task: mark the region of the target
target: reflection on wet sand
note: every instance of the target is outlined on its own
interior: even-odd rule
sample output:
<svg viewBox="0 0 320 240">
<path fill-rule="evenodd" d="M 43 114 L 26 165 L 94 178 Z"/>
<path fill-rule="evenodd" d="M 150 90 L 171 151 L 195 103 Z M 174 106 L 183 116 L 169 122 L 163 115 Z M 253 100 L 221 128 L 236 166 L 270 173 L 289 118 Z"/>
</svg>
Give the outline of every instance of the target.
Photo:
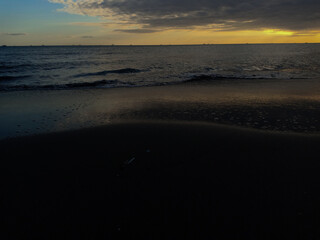
<svg viewBox="0 0 320 240">
<path fill-rule="evenodd" d="M 320 132 L 320 121 L 318 117 L 320 109 L 320 97 L 318 93 L 320 89 L 320 83 L 316 80 L 305 80 L 302 85 L 300 80 L 285 80 L 280 81 L 262 80 L 258 82 L 253 82 L 248 80 L 224 84 L 223 82 L 179 85 L 158 87 L 130 88 L 66 91 L 50 91 L 18 92 L 5 93 L 0 95 L 1 102 L 0 113 L 2 117 L 0 121 L 2 128 L 0 134 L 0 138 L 92 127 L 121 121 L 144 120 L 189 121 L 207 122 L 268 130 L 316 133 Z"/>
</svg>

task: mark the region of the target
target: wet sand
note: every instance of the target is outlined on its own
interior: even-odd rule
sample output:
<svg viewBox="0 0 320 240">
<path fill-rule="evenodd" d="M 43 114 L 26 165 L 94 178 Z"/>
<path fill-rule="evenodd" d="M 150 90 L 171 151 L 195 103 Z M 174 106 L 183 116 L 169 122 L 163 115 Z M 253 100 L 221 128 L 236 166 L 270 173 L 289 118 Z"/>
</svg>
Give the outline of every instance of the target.
<svg viewBox="0 0 320 240">
<path fill-rule="evenodd" d="M 308 133 L 320 133 L 320 99 L 319 95 L 320 89 L 320 81 L 308 79 L 281 80 L 259 79 L 257 80 L 236 80 L 194 83 L 169 86 L 130 88 L 106 89 L 63 90 L 51 91 L 21 91 L 4 93 L 0 93 L 0 140 L 5 138 L 62 131 L 93 127 L 116 123 L 124 120 L 128 121 L 137 120 L 194 121 L 216 123 L 220 124 L 265 130 Z"/>
<path fill-rule="evenodd" d="M 38 117 L 34 113 L 41 109 L 46 113 L 56 109 L 60 111 L 77 99 L 88 106 L 74 111 L 72 121 L 60 114 L 55 115 L 70 123 L 67 128 L 55 128 L 36 135 L 5 139 L 0 142 L 2 156 L 1 167 L 1 215 L 6 231 L 1 231 L 2 239 L 210 239 L 319 239 L 320 190 L 320 172 L 319 151 L 320 137 L 317 131 L 311 132 L 262 130 L 258 127 L 208 120 L 212 113 L 219 114 L 224 121 L 230 119 L 230 115 L 222 115 L 223 111 L 231 113 L 231 117 L 247 119 L 247 111 L 240 111 L 248 107 L 262 109 L 259 100 L 271 109 L 271 102 L 286 103 L 293 108 L 282 118 L 300 115 L 295 101 L 301 104 L 306 101 L 318 104 L 317 95 L 285 94 L 281 91 L 273 94 L 257 94 L 253 88 L 239 91 L 240 85 L 232 92 L 206 86 L 178 87 L 173 86 L 160 89 L 152 88 L 148 91 L 141 89 L 82 92 L 67 95 L 63 92 L 34 95 L 34 99 L 26 98 L 33 102 L 40 97 L 46 100 L 31 108 L 33 118 Z M 98 118 L 98 121 L 81 128 L 71 129 L 72 123 Z M 308 111 L 316 120 L 317 108 Z M 237 111 L 226 110 L 228 106 L 236 106 Z M 19 114 L 26 116 L 28 111 L 24 109 Z M 107 117 L 109 121 L 105 123 L 99 122 Z M 259 124 L 266 125 L 263 119 Z M 50 101 L 59 98 L 58 102 Z"/>
</svg>

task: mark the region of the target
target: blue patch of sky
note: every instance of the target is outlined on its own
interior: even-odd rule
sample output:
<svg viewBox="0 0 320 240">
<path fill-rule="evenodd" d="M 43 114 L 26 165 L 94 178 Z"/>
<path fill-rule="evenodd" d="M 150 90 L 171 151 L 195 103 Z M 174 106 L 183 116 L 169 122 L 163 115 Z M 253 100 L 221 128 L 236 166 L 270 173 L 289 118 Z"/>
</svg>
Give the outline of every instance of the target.
<svg viewBox="0 0 320 240">
<path fill-rule="evenodd" d="M 57 27 L 61 27 L 65 24 L 76 22 L 99 22 L 99 19 L 95 17 L 84 16 L 78 15 L 74 15 L 63 12 L 57 10 L 62 7 L 62 5 L 51 3 L 47 0 L 0 0 L 0 32 L 4 33 L 28 33 L 30 32 L 34 33 L 49 32 L 51 28 L 55 31 Z"/>
</svg>

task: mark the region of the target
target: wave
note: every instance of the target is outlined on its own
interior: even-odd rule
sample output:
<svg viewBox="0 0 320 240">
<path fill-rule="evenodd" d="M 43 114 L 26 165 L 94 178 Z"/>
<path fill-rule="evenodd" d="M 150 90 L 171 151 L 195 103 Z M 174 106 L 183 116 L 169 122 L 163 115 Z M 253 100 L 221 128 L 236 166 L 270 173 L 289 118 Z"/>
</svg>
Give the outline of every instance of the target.
<svg viewBox="0 0 320 240">
<path fill-rule="evenodd" d="M 0 72 L 1 74 L 12 73 L 17 73 L 19 72 L 24 73 L 24 71 L 29 70 L 34 68 L 34 66 L 30 64 L 11 64 L 9 65 L 0 65 Z"/>
<path fill-rule="evenodd" d="M 276 79 L 280 80 L 293 79 L 309 79 L 305 77 L 281 77 L 273 75 L 252 75 L 248 76 L 244 75 L 230 75 L 210 74 L 200 74 L 198 75 L 192 75 L 192 76 L 181 81 L 181 83 L 197 82 L 214 81 L 223 81 L 242 80 L 251 80 Z"/>
<path fill-rule="evenodd" d="M 87 61 L 82 63 L 76 62 L 77 63 L 70 62 L 64 63 L 66 62 L 54 62 L 50 63 L 46 62 L 40 63 L 39 62 L 32 64 L 15 64 L 13 63 L 3 64 L 2 65 L 0 61 L 0 73 L 4 74 L 7 73 L 13 73 L 29 71 L 41 71 L 39 72 L 66 69 L 74 69 L 83 67 L 87 67 L 92 65 L 95 66 L 99 65 L 104 63 L 91 62 Z"/>
<path fill-rule="evenodd" d="M 210 81 L 229 80 L 252 80 L 261 79 L 265 79 L 268 77 L 256 77 L 238 76 L 231 76 L 225 75 L 227 76 L 212 74 L 199 74 L 201 75 L 196 75 L 192 76 L 189 78 L 182 81 L 180 82 L 182 83 L 201 82 Z"/>
<path fill-rule="evenodd" d="M 0 70 L 8 70 L 12 69 L 21 68 L 30 67 L 34 65 L 28 64 L 19 64 L 17 65 L 0 65 Z"/>
<path fill-rule="evenodd" d="M 260 76 L 255 77 L 239 76 L 220 75 L 208 74 L 200 74 L 182 78 L 181 80 L 164 81 L 160 81 L 148 82 L 140 81 L 132 82 L 116 80 L 103 80 L 88 82 L 77 82 L 62 84 L 38 85 L 22 85 L 24 84 L 16 85 L 0 85 L 0 91 L 8 91 L 31 90 L 44 90 L 83 89 L 108 88 L 134 87 L 147 87 L 158 86 L 173 85 L 186 84 L 190 83 L 194 84 L 206 82 L 232 81 L 250 80 L 255 81 L 267 79 L 277 79 Z M 306 79 L 304 78 L 295 78 L 298 79 Z M 293 77 L 288 79 L 294 79 Z"/>
<path fill-rule="evenodd" d="M 4 86 L 0 86 L 0 91 L 9 91 L 30 90 L 56 90 L 71 89 L 92 88 L 107 87 L 105 88 L 120 87 L 127 87 L 134 86 L 134 84 L 132 83 L 126 83 L 116 80 L 101 80 L 99 81 L 89 82 L 69 83 L 65 84 L 47 85 L 18 85 Z"/>
<path fill-rule="evenodd" d="M 103 76 L 109 74 L 122 74 L 135 73 L 139 73 L 144 71 L 142 70 L 131 68 L 123 68 L 125 69 L 111 70 L 104 71 L 92 73 L 87 73 L 74 75 L 74 77 L 80 77 L 97 76 Z"/>
<path fill-rule="evenodd" d="M 32 77 L 29 75 L 24 75 L 22 76 L 0 76 L 0 81 L 5 81 L 16 80 L 26 78 Z"/>
</svg>

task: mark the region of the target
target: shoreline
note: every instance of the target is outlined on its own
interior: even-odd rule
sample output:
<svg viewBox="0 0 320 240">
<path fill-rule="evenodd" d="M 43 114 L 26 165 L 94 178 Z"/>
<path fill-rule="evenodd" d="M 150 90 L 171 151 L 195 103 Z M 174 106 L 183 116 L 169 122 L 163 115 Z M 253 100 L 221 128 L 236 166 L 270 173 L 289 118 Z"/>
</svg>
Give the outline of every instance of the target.
<svg viewBox="0 0 320 240">
<path fill-rule="evenodd" d="M 183 80 L 179 81 L 167 82 L 160 82 L 149 85 L 129 85 L 106 87 L 97 87 L 101 84 L 107 84 L 108 81 L 115 81 L 113 80 L 99 80 L 91 82 L 68 83 L 64 84 L 52 85 L 27 86 L 29 85 L 13 86 L 9 86 L 8 90 L 4 87 L 0 90 L 0 94 L 13 93 L 18 92 L 22 93 L 27 92 L 40 92 L 63 91 L 91 91 L 98 90 L 102 91 L 112 89 L 128 89 L 143 88 L 168 87 L 172 86 L 175 87 L 193 85 L 193 86 L 202 85 L 216 85 L 214 86 L 225 85 L 260 84 L 280 83 L 280 85 L 287 84 L 300 84 L 302 85 L 315 84 L 319 87 L 317 83 L 319 82 L 319 78 L 310 78 L 306 77 L 296 78 L 277 78 L 255 77 L 230 77 L 217 75 L 213 75 L 199 74 L 191 78 L 187 78 Z M 304 82 L 296 82 L 301 80 Z"/>
<path fill-rule="evenodd" d="M 126 88 L 69 90 L 10 92 L 0 94 L 0 126 L 0 139 L 52 132 L 94 127 L 103 125 L 132 120 L 141 121 L 159 120 L 166 121 L 207 122 L 255 129 L 316 134 L 320 133 L 320 120 L 318 119 L 320 106 L 320 99 L 318 93 L 320 85 L 317 81 L 313 81 L 301 83 L 295 80 L 289 82 L 269 81 L 257 82 L 247 81 L 219 83 L 206 82 L 152 87 Z"/>
</svg>

